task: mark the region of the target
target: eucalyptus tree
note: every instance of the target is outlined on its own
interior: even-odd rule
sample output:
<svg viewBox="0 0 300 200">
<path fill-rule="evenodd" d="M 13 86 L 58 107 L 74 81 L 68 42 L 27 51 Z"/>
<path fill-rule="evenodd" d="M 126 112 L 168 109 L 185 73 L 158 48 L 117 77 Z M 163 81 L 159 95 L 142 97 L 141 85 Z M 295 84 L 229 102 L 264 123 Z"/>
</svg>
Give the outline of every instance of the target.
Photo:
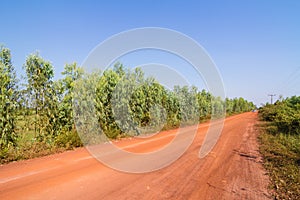
<svg viewBox="0 0 300 200">
<path fill-rule="evenodd" d="M 174 92 L 177 97 L 179 101 L 179 109 L 178 118 L 184 123 L 194 123 L 197 121 L 199 121 L 199 104 L 197 96 L 198 92 L 196 87 L 191 87 L 190 89 L 188 86 L 178 87 L 180 86 L 175 86 L 174 88 Z"/>
<path fill-rule="evenodd" d="M 65 130 L 66 131 L 70 131 L 75 129 L 74 125 L 73 114 L 73 110 L 74 90 L 76 81 L 83 77 L 84 72 L 82 68 L 78 67 L 76 63 L 71 63 L 73 64 L 69 64 L 65 65 L 64 70 L 62 73 L 63 76 L 64 74 L 64 78 L 56 82 L 55 86 L 57 95 L 59 98 L 59 117 L 61 128 Z"/>
<path fill-rule="evenodd" d="M 34 115 L 35 135 L 42 136 L 46 134 L 46 130 L 49 123 L 49 119 L 47 115 L 53 108 L 53 103 L 56 103 L 56 99 L 53 88 L 53 83 L 52 79 L 54 75 L 53 67 L 49 61 L 45 61 L 42 57 L 41 58 L 37 52 L 28 56 L 25 63 L 24 67 L 26 72 L 27 84 L 27 91 L 29 95 L 29 99 L 27 99 L 28 109 L 34 109 Z"/>
<path fill-rule="evenodd" d="M 175 93 L 175 92 L 171 90 L 167 90 L 166 93 L 167 98 L 166 101 L 166 106 L 165 106 L 167 113 L 167 124 L 166 128 L 170 128 L 179 126 L 180 124 L 180 102 L 178 97 Z"/>
<path fill-rule="evenodd" d="M 97 80 L 95 88 L 96 88 L 95 94 L 95 106 L 96 112 L 100 126 L 102 130 L 109 138 L 113 138 L 117 137 L 120 133 L 121 132 L 114 118 L 114 115 L 112 105 L 113 107 L 111 100 L 112 102 L 113 93 L 118 83 L 121 78 L 120 74 L 116 71 L 112 70 L 108 70 L 104 71 L 101 77 Z M 118 105 L 123 102 L 119 102 L 115 105 Z M 122 114 L 119 115 L 122 116 Z"/>
<path fill-rule="evenodd" d="M 17 109 L 17 92 L 16 83 L 17 83 L 15 71 L 11 59 L 11 54 L 9 49 L 3 46 L 0 46 L 0 135 L 0 148 L 1 150 L 12 145 L 16 144 L 17 135 L 15 131 L 15 121 Z"/>
</svg>

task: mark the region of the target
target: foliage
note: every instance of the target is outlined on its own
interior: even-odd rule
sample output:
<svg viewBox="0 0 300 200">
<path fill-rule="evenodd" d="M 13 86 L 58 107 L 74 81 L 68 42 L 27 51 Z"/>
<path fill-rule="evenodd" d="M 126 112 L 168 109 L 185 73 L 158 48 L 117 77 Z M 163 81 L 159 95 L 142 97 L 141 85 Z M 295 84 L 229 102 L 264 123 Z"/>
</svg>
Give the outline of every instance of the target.
<svg viewBox="0 0 300 200">
<path fill-rule="evenodd" d="M 252 102 L 248 102 L 248 101 L 240 97 L 241 98 L 228 99 L 227 97 L 225 101 L 226 103 L 226 111 L 228 114 L 239 113 L 240 113 L 256 109 L 256 107 Z"/>
<path fill-rule="evenodd" d="M 72 110 L 73 106 L 74 94 L 73 95 L 76 80 L 80 79 L 83 75 L 83 69 L 79 67 L 78 67 L 76 63 L 75 63 L 68 65 L 68 63 L 65 67 L 65 69 L 62 73 L 63 76 L 64 74 L 64 78 L 58 81 L 57 84 L 57 94 L 58 94 L 60 98 L 59 99 L 60 104 L 59 105 L 60 117 L 59 115 L 61 125 L 65 127 L 67 131 L 71 131 L 74 127 L 73 113 Z"/>
<path fill-rule="evenodd" d="M 171 90 L 166 89 L 152 77 L 145 77 L 143 71 L 139 68 L 132 69 L 126 68 L 118 62 L 113 69 L 108 69 L 102 72 L 87 73 L 75 63 L 65 65 L 64 71 L 62 72 L 63 78 L 53 81 L 54 73 L 52 64 L 44 59 L 37 53 L 32 54 L 27 57 L 24 67 L 26 74 L 25 80 L 26 84 L 22 86 L 20 90 L 16 87 L 16 77 L 11 62 L 10 50 L 1 46 L 0 65 L 1 74 L 0 87 L 1 91 L 0 100 L 1 159 L 6 160 L 21 159 L 31 157 L 18 152 L 31 146 L 37 153 L 25 150 L 33 155 L 39 155 L 38 151 L 45 155 L 58 149 L 70 149 L 83 145 L 94 144 L 104 140 L 156 132 L 163 129 L 168 129 L 184 125 L 194 124 L 212 117 L 222 117 L 225 110 L 230 114 L 248 111 L 255 108 L 253 103 L 247 101 L 242 98 L 224 101 L 219 97 L 215 97 L 205 90 L 199 91 L 197 87 L 176 86 Z M 11 156 L 16 149 L 15 157 Z"/>
<path fill-rule="evenodd" d="M 44 60 L 36 53 L 31 55 L 27 57 L 26 62 L 24 66 L 26 72 L 27 78 L 27 87 L 26 91 L 28 96 L 25 100 L 26 104 L 26 109 L 33 109 L 35 114 L 34 123 L 35 135 L 43 139 L 44 136 L 47 136 L 46 132 L 47 126 L 51 121 L 49 121 L 48 115 L 52 115 L 51 110 L 56 109 L 54 104 L 56 103 L 55 95 L 53 95 L 53 83 L 52 79 L 54 75 L 53 67 L 50 62 Z"/>
<path fill-rule="evenodd" d="M 277 128 L 279 132 L 291 134 L 300 134 L 300 97 L 294 96 L 289 98 L 288 98 L 278 101 L 274 104 L 268 104 L 260 109 L 260 115 L 263 120 L 270 121 Z"/>
<path fill-rule="evenodd" d="M 56 135 L 59 139 L 56 138 L 55 142 L 60 141 L 57 143 L 62 143 L 60 140 L 65 137 L 60 135 L 67 135 L 65 136 L 73 135 L 76 133 L 73 116 L 73 109 L 74 89 L 76 80 L 77 80 L 83 76 L 83 72 L 82 68 L 78 67 L 76 63 L 72 63 L 74 64 L 69 64 L 65 65 L 64 70 L 61 74 L 65 76 L 59 80 L 54 82 L 52 95 L 55 102 L 52 103 L 53 107 L 49 113 L 48 117 L 51 122 L 51 126 L 49 126 L 48 133 L 51 133 L 50 135 Z M 75 146 L 79 146 L 77 141 Z M 75 141 L 79 138 L 74 137 Z M 51 131 L 55 131 L 52 134 Z"/>
<path fill-rule="evenodd" d="M 17 106 L 17 93 L 16 82 L 17 84 L 14 68 L 12 65 L 11 58 L 10 50 L 6 47 L 0 46 L 0 151 L 10 147 L 16 145 L 17 136 L 15 130 L 15 121 Z"/>
<path fill-rule="evenodd" d="M 99 123 L 102 130 L 109 138 L 116 138 L 123 134 L 136 135 L 154 132 L 163 128 L 166 129 L 180 126 L 178 125 L 195 124 L 201 120 L 208 119 L 213 113 L 214 117 L 221 117 L 225 110 L 226 104 L 233 104 L 232 109 L 228 110 L 230 114 L 243 112 L 255 109 L 254 104 L 241 98 L 231 100 L 227 98 L 226 103 L 218 97 L 214 97 L 203 89 L 200 93 L 196 87 L 183 87 L 175 86 L 173 90 L 167 90 L 153 78 L 145 78 L 143 72 L 139 67 L 134 70 L 126 69 L 119 63 L 114 66 L 114 69 L 109 69 L 103 72 L 102 76 L 100 76 L 96 84 L 95 107 Z"/>
<path fill-rule="evenodd" d="M 75 82 L 75 88 L 76 88 L 73 92 L 73 110 L 75 122 L 76 129 L 80 135 L 83 144 L 87 145 L 92 144 L 98 143 L 98 142 L 106 139 L 103 134 L 103 131 L 100 130 L 101 123 L 98 119 L 102 116 L 104 121 L 106 114 L 105 116 L 106 111 L 104 109 L 101 116 L 96 110 L 97 102 L 96 96 L 97 84 L 99 82 L 100 72 L 96 72 L 89 74 L 84 73 L 83 77 Z M 106 93 L 100 94 L 105 95 Z"/>
</svg>

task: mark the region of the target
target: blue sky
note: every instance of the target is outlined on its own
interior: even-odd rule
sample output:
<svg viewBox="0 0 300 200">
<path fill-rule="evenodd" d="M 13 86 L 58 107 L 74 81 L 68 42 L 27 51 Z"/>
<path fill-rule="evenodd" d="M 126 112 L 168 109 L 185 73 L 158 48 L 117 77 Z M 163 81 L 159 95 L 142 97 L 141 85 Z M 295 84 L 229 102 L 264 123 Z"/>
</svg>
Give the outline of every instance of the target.
<svg viewBox="0 0 300 200">
<path fill-rule="evenodd" d="M 148 27 L 160 27 L 172 29 L 183 33 L 194 39 L 205 48 L 218 67 L 224 81 L 227 96 L 232 98 L 241 96 L 259 105 L 270 100 L 267 95 L 272 93 L 285 96 L 300 95 L 300 1 L 277 1 L 273 0 L 267 1 L 231 1 L 177 1 L 173 0 L 147 1 L 122 0 L 98 1 L 16 1 L 1 1 L 0 24 L 0 42 L 11 49 L 14 64 L 19 76 L 23 73 L 22 66 L 27 56 L 38 50 L 43 58 L 52 62 L 55 68 L 56 77 L 59 78 L 64 65 L 75 61 L 80 64 L 94 47 L 109 37 L 120 32 L 135 28 Z M 182 64 L 178 69 L 184 71 Z"/>
</svg>

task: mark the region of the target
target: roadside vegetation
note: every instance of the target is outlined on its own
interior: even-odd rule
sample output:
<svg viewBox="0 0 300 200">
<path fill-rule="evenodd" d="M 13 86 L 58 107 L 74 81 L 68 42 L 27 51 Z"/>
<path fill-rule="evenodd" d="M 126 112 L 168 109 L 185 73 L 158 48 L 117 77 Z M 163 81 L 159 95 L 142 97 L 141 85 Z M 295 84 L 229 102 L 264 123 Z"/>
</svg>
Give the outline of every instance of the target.
<svg viewBox="0 0 300 200">
<path fill-rule="evenodd" d="M 264 157 L 264 165 L 270 175 L 271 181 L 271 187 L 274 191 L 274 199 L 299 199 L 300 195 L 300 97 L 294 96 L 289 98 L 279 100 L 274 104 L 268 104 L 259 110 L 260 116 L 265 123 L 262 123 L 262 133 L 259 138 L 261 143 L 260 150 Z"/>
<path fill-rule="evenodd" d="M 55 81 L 52 63 L 43 59 L 37 52 L 28 56 L 23 66 L 25 77 L 18 80 L 13 66 L 10 50 L 2 45 L 0 51 L 0 154 L 0 163 L 4 163 L 17 160 L 30 158 L 67 150 L 82 146 L 83 142 L 76 131 L 80 124 L 80 116 L 73 116 L 73 103 L 78 115 L 88 112 L 90 107 L 79 102 L 83 98 L 92 96 L 93 103 L 92 107 L 95 111 L 96 119 L 95 123 L 100 126 L 102 131 L 95 134 L 104 134 L 109 138 L 114 139 L 152 132 L 158 129 L 168 129 L 175 128 L 183 124 L 188 125 L 198 123 L 211 117 L 217 117 L 223 115 L 225 110 L 228 115 L 249 111 L 256 108 L 253 103 L 240 98 L 222 100 L 218 97 L 214 97 L 208 92 L 204 90 L 199 91 L 197 87 L 175 86 L 173 90 L 167 90 L 153 78 L 145 77 L 142 70 L 138 68 L 131 70 L 118 63 L 114 67 L 103 72 L 95 72 L 89 75 L 75 63 L 67 64 L 64 68 L 61 79 Z M 122 116 L 117 123 L 114 116 Z M 78 119 L 76 125 L 73 118 Z M 92 92 L 94 96 L 87 93 Z"/>
</svg>

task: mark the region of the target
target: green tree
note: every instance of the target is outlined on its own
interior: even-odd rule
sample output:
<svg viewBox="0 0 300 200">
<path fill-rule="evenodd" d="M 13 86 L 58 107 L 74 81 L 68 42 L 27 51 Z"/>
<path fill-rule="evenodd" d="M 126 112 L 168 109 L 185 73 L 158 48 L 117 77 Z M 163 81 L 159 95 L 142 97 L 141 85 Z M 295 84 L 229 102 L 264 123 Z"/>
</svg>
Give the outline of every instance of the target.
<svg viewBox="0 0 300 200">
<path fill-rule="evenodd" d="M 16 75 L 11 60 L 11 54 L 9 49 L 3 46 L 0 46 L 0 135 L 0 150 L 1 150 L 12 145 L 15 145 L 16 143 L 17 136 L 15 132 L 15 122 L 17 107 L 17 102 Z"/>
<path fill-rule="evenodd" d="M 64 78 L 54 82 L 53 86 L 53 90 L 54 96 L 55 101 L 52 102 L 52 109 L 48 113 L 48 119 L 50 123 L 47 127 L 47 132 L 52 136 L 54 136 L 55 144 L 60 147 L 70 148 L 77 147 L 83 145 L 77 133 L 73 117 L 73 106 L 74 96 L 75 82 L 83 76 L 83 69 L 79 67 L 74 63 L 65 65 L 62 75 L 64 75 Z"/>
<path fill-rule="evenodd" d="M 57 95 L 61 97 L 60 99 L 59 110 L 60 114 L 59 117 L 61 125 L 63 126 L 65 130 L 70 131 L 74 129 L 73 110 L 74 91 L 75 83 L 78 79 L 82 78 L 83 74 L 83 69 L 79 67 L 78 67 L 76 63 L 72 63 L 74 64 L 69 64 L 65 65 L 64 70 L 62 73 L 63 76 L 64 74 L 64 78 L 58 81 L 56 84 Z"/>
<path fill-rule="evenodd" d="M 210 117 L 212 112 L 212 101 L 213 99 L 211 94 L 203 89 L 201 92 L 198 92 L 197 96 L 199 108 L 199 115 L 201 120 L 206 119 Z"/>
<path fill-rule="evenodd" d="M 111 70 L 106 70 L 96 83 L 96 87 L 95 106 L 98 119 L 101 128 L 106 135 L 110 138 L 116 138 L 121 132 L 114 118 L 114 116 L 112 108 L 112 96 L 116 86 L 121 78 L 119 73 L 115 71 Z M 127 100 L 123 98 L 122 101 L 123 101 Z M 119 103 L 122 104 L 121 100 Z M 123 124 L 124 126 L 125 128 L 125 124 Z"/>
<path fill-rule="evenodd" d="M 24 67 L 26 71 L 27 79 L 27 91 L 29 99 L 27 101 L 29 108 L 34 109 L 35 115 L 34 126 L 35 124 L 35 132 L 38 136 L 42 136 L 47 133 L 46 130 L 49 123 L 49 119 L 47 115 L 51 114 L 51 110 L 55 108 L 57 102 L 55 94 L 53 88 L 53 83 L 52 79 L 54 75 L 53 67 L 50 62 L 46 61 L 38 55 L 38 52 L 27 57 Z"/>
<path fill-rule="evenodd" d="M 212 101 L 212 111 L 213 117 L 218 117 L 216 118 L 223 116 L 225 112 L 224 107 L 225 102 L 219 97 L 214 97 Z"/>
</svg>

